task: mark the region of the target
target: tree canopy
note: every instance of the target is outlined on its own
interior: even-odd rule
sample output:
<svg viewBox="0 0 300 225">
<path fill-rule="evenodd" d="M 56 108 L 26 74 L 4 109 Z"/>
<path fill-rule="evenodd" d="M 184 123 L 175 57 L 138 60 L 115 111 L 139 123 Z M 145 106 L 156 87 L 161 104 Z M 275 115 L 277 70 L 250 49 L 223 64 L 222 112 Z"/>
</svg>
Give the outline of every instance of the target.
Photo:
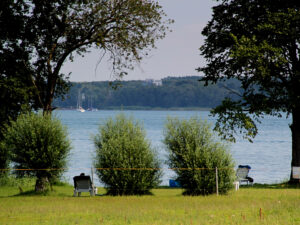
<svg viewBox="0 0 300 225">
<path fill-rule="evenodd" d="M 214 7 L 212 18 L 202 32 L 205 37 L 204 45 L 200 49 L 202 55 L 207 59 L 207 65 L 197 69 L 205 74 L 204 81 L 209 82 L 216 82 L 230 78 L 236 78 L 241 81 L 243 92 L 239 94 L 242 99 L 235 101 L 226 98 L 222 104 L 214 109 L 211 113 L 219 115 L 216 128 L 224 137 L 233 140 L 236 132 L 240 131 L 244 137 L 250 140 L 257 134 L 256 122 L 266 114 L 281 117 L 283 112 L 292 115 L 291 129 L 292 133 L 292 166 L 300 166 L 300 31 L 300 1 L 270 0 L 223 0 L 220 4 Z"/>
<path fill-rule="evenodd" d="M 234 164 L 231 156 L 229 152 L 229 146 L 219 140 L 211 130 L 210 124 L 206 121 L 204 121 L 199 118 L 195 117 L 190 118 L 189 120 L 169 117 L 165 123 L 164 134 L 164 143 L 168 152 L 168 160 L 167 162 L 171 168 L 175 168 L 176 178 L 184 190 L 183 195 L 206 195 L 216 193 L 216 171 L 212 168 L 224 168 L 218 172 L 218 181 L 220 193 L 225 194 L 232 188 L 235 177 L 233 168 Z"/>
<path fill-rule="evenodd" d="M 21 10 L 21 6 L 16 3 L 14 7 L 10 6 L 12 1 L 8 0 L 4 0 L 0 2 L 0 103 L 0 139 L 1 141 L 3 125 L 9 121 L 9 118 L 15 119 L 20 111 L 30 104 L 32 105 L 32 93 L 31 82 L 24 68 L 23 60 L 28 60 L 28 53 L 26 53 L 18 41 L 22 38 L 20 31 L 24 25 L 23 21 L 17 12 Z"/>
<path fill-rule="evenodd" d="M 30 82 L 29 86 L 34 89 L 34 103 L 46 112 L 51 112 L 54 97 L 64 95 L 68 89 L 68 75 L 62 74 L 60 70 L 67 59 L 72 61 L 75 54 L 83 55 L 92 48 L 96 48 L 109 55 L 116 76 L 124 76 L 127 69 L 132 69 L 135 63 L 139 62 L 148 51 L 155 46 L 155 42 L 165 36 L 169 26 L 167 25 L 173 21 L 165 19 L 165 14 L 159 4 L 154 1 L 118 0 L 64 0 L 42 1 L 29 0 L 11 1 L 1 1 L 0 17 L 1 31 L 0 41 L 1 45 L 0 54 L 2 62 L 7 59 L 7 52 L 12 53 L 12 61 L 6 66 L 12 68 L 17 75 L 21 71 Z M 5 80 L 8 76 L 6 70 L 1 70 L 1 80 Z M 20 68 L 14 66 L 14 60 L 20 64 Z"/>
<path fill-rule="evenodd" d="M 68 154 L 71 148 L 67 130 L 58 119 L 50 115 L 46 115 L 31 113 L 23 114 L 18 117 L 16 121 L 11 121 L 5 132 L 3 141 L 0 142 L 0 152 L 4 150 L 8 152 L 12 161 L 13 167 L 17 170 L 13 171 L 19 176 L 23 176 L 26 175 L 35 177 L 37 178 L 36 182 L 35 191 L 40 192 L 46 191 L 47 185 L 52 183 L 61 176 L 65 169 Z M 46 171 L 45 168 L 52 168 Z"/>
<path fill-rule="evenodd" d="M 105 121 L 104 124 L 99 126 L 99 131 L 94 138 L 94 143 L 96 150 L 96 155 L 94 164 L 96 168 L 110 168 L 112 169 L 97 170 L 96 172 L 100 180 L 104 183 L 108 195 L 139 195 L 150 194 L 150 191 L 159 184 L 162 173 L 156 168 L 160 168 L 160 162 L 155 151 L 151 146 L 146 137 L 146 133 L 142 125 L 132 117 L 128 117 L 123 114 L 119 114 L 114 118 L 110 118 Z M 116 168 L 124 168 L 120 170 Z"/>
</svg>

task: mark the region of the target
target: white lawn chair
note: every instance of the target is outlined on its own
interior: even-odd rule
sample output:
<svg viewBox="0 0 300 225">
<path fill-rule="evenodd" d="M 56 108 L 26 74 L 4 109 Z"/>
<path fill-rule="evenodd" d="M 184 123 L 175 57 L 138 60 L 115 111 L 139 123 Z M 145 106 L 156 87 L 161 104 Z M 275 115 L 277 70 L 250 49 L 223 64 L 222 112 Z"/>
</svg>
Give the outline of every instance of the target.
<svg viewBox="0 0 300 225">
<path fill-rule="evenodd" d="M 86 176 L 80 175 L 82 176 L 76 176 L 73 178 L 74 182 L 74 198 L 78 192 L 78 196 L 81 196 L 81 192 L 89 192 L 90 194 L 90 196 L 95 196 L 96 193 L 97 195 L 97 188 L 95 187 L 94 186 L 90 178 L 90 176 Z"/>
<path fill-rule="evenodd" d="M 250 182 L 249 178 L 248 179 L 248 174 L 250 169 L 246 167 L 241 167 L 243 168 L 237 168 L 236 174 L 237 180 L 239 183 L 240 186 L 242 182 L 246 182 L 248 186 L 249 182 L 251 183 L 250 184 L 253 184 L 253 182 Z"/>
</svg>

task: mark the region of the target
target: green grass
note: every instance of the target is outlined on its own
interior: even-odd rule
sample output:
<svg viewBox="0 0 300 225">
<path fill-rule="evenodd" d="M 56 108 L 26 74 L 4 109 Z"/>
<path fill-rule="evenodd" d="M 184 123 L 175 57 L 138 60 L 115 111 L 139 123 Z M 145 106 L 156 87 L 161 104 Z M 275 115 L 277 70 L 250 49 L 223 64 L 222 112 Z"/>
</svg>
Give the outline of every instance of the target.
<svg viewBox="0 0 300 225">
<path fill-rule="evenodd" d="M 73 189 L 70 185 L 64 185 L 54 186 L 54 191 L 41 195 L 37 195 L 33 193 L 33 186 L 29 182 L 22 185 L 23 193 L 21 194 L 18 186 L 4 186 L 0 187 L 0 224 L 71 224 L 140 224 L 194 224 L 300 224 L 300 189 L 283 185 L 257 185 L 253 187 L 241 188 L 238 192 L 233 191 L 224 196 L 217 196 L 213 195 L 209 196 L 189 197 L 181 195 L 182 189 L 171 189 L 165 188 L 155 189 L 152 191 L 153 195 L 143 196 L 113 197 L 103 195 L 105 191 L 101 187 L 99 196 L 91 197 L 85 192 L 82 197 L 72 197 Z"/>
</svg>

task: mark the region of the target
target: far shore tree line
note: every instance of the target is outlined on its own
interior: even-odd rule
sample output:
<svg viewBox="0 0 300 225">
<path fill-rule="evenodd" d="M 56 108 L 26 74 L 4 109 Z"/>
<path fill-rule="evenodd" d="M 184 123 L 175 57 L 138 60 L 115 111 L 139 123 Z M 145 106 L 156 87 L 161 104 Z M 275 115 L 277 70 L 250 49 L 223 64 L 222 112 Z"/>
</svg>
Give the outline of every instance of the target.
<svg viewBox="0 0 300 225">
<path fill-rule="evenodd" d="M 16 1 L 0 0 L 0 145 L 7 131 L 10 121 L 15 121 L 21 113 L 41 109 L 45 117 L 55 109 L 53 103 L 54 99 L 66 95 L 70 87 L 69 78 L 70 74 L 61 74 L 61 68 L 67 60 L 73 61 L 74 55 L 84 56 L 92 47 L 109 56 L 115 77 L 119 79 L 126 75 L 146 55 L 150 49 L 155 47 L 156 41 L 165 37 L 173 20 L 167 19 L 161 6 L 154 0 L 143 1 L 129 0 L 66 0 L 41 1 L 25 0 Z M 300 166 L 300 10 L 300 2 L 295 0 L 223 0 L 213 7 L 212 17 L 202 32 L 204 43 L 200 48 L 200 53 L 206 60 L 207 64 L 196 69 L 204 75 L 201 80 L 206 85 L 217 84 L 226 80 L 237 79 L 240 83 L 239 91 L 234 91 L 239 98 L 226 97 L 219 106 L 218 105 L 210 112 L 218 117 L 215 129 L 224 139 L 235 141 L 235 135 L 239 134 L 250 141 L 258 134 L 257 124 L 264 115 L 280 117 L 284 114 L 293 118 L 290 125 L 292 136 L 292 157 L 291 168 Z M 0 167 L 4 167 L 7 153 L 3 148 L 0 152 Z M 298 179 L 293 178 L 291 169 L 290 183 L 299 183 Z"/>
<path fill-rule="evenodd" d="M 174 108 L 213 108 L 219 105 L 225 97 L 236 99 L 241 98 L 234 93 L 241 92 L 239 81 L 232 79 L 228 81 L 221 82 L 215 85 L 204 86 L 204 82 L 198 82 L 203 77 L 197 76 L 177 77 L 169 77 L 162 79 L 159 85 L 156 84 L 147 80 L 110 82 L 106 81 L 92 82 L 78 82 L 71 83 L 70 91 L 64 96 L 64 99 L 55 99 L 53 103 L 54 107 L 69 109 L 75 109 L 79 103 L 85 109 L 90 109 L 94 108 L 101 109 L 120 109 L 121 107 L 125 109 L 144 109 L 159 108 L 163 109 Z"/>
</svg>

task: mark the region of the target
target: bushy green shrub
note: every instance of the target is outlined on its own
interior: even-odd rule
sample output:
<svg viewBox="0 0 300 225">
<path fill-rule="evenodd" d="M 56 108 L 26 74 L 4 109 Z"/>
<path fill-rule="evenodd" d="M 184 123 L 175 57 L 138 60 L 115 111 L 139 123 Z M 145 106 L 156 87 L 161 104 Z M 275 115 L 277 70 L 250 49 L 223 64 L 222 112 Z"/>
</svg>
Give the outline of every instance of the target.
<svg viewBox="0 0 300 225">
<path fill-rule="evenodd" d="M 36 179 L 32 177 L 29 177 L 25 176 L 21 178 L 16 176 L 12 174 L 10 174 L 4 177 L 0 178 L 0 186 L 15 187 L 13 188 L 19 187 L 19 190 L 21 187 L 22 192 L 23 191 L 22 189 L 25 188 L 34 186 Z"/>
<path fill-rule="evenodd" d="M 120 113 L 115 119 L 109 118 L 105 124 L 99 127 L 99 134 L 96 135 L 94 141 L 96 149 L 96 154 L 95 165 L 98 169 L 97 174 L 102 182 L 106 185 L 107 194 L 112 195 L 137 195 L 148 194 L 151 189 L 159 184 L 159 179 L 162 173 L 156 168 L 159 168 L 159 162 L 148 141 L 145 136 L 145 132 L 141 125 L 136 121 Z M 98 168 L 105 168 L 102 170 Z"/>
<path fill-rule="evenodd" d="M 10 126 L 8 126 L 2 143 L 5 148 L 10 152 L 11 161 L 12 161 L 15 169 L 34 169 L 32 170 L 17 170 L 16 172 L 18 176 L 23 176 L 25 175 L 37 177 L 35 189 L 37 191 L 45 191 L 50 181 L 50 183 L 59 177 L 63 171 L 61 168 L 65 168 L 66 164 L 66 159 L 70 149 L 70 143 L 67 137 L 67 133 L 66 128 L 62 126 L 61 122 L 56 118 L 50 115 L 46 115 L 31 113 L 23 114 L 18 117 L 16 121 L 11 121 Z M 52 170 L 45 170 L 47 169 L 54 169 Z"/>
<path fill-rule="evenodd" d="M 211 194 L 216 192 L 216 177 L 215 168 L 218 167 L 218 177 L 219 193 L 225 193 L 233 187 L 234 173 L 232 159 L 225 144 L 217 140 L 212 132 L 209 124 L 195 117 L 188 120 L 180 120 L 177 118 L 168 118 L 164 132 L 164 142 L 169 152 L 169 166 L 175 169 L 177 176 L 177 180 L 185 190 L 184 194 L 191 195 L 204 195 Z"/>
<path fill-rule="evenodd" d="M 8 169 L 9 165 L 9 153 L 7 149 L 5 147 L 4 143 L 0 141 L 0 180 L 1 178 L 6 176 L 8 171 L 5 169 Z"/>
</svg>

